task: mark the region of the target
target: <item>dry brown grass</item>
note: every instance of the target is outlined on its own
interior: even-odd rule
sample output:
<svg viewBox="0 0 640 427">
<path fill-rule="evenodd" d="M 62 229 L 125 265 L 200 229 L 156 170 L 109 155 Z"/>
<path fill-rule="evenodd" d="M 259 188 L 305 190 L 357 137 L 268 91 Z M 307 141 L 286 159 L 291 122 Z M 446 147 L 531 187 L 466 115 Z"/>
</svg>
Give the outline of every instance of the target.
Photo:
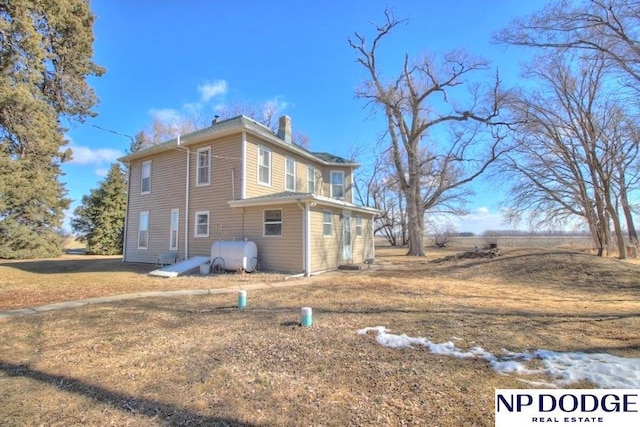
<svg viewBox="0 0 640 427">
<path fill-rule="evenodd" d="M 148 276 L 147 273 L 157 268 L 151 264 L 123 263 L 120 256 L 65 255 L 59 258 L 18 261 L 0 261 L 0 310 L 5 310 L 37 306 L 57 302 L 137 292 L 191 289 L 205 289 L 232 286 L 238 287 L 247 282 L 270 282 L 282 280 L 284 276 L 279 274 L 226 275 L 201 277 L 197 274 L 170 279 Z"/>
<path fill-rule="evenodd" d="M 432 251 L 428 259 L 403 257 L 399 251 L 387 249 L 378 252 L 379 264 L 373 269 L 355 273 L 332 273 L 301 282 L 298 286 L 249 291 L 247 310 L 235 309 L 235 294 L 194 297 L 140 299 L 12 318 L 0 322 L 0 419 L 3 425 L 248 425 L 253 426 L 360 425 L 492 426 L 494 388 L 527 388 L 517 375 L 498 375 L 483 360 L 467 360 L 435 355 L 422 348 L 395 350 L 379 346 L 372 335 L 357 335 L 356 329 L 383 324 L 396 333 L 428 337 L 436 343 L 459 337 L 456 345 L 466 348 L 476 344 L 496 354 L 503 348 L 519 352 L 542 348 L 558 351 L 606 352 L 624 357 L 640 357 L 640 265 L 565 251 L 509 250 L 496 259 L 437 259 L 453 253 Z M 92 272 L 103 279 L 93 279 L 90 262 L 75 272 L 102 292 L 108 284 L 119 292 L 138 290 L 138 286 L 210 287 L 211 279 L 156 280 L 140 275 L 137 265 L 107 272 L 103 266 Z M 67 295 L 74 294 L 67 273 L 36 273 L 23 266 L 0 266 L 0 292 L 6 292 L 5 273 L 12 272 L 11 293 L 21 293 L 21 284 L 36 282 L 52 295 L 57 283 L 62 283 Z M 301 306 L 313 306 L 314 327 L 297 327 Z"/>
</svg>

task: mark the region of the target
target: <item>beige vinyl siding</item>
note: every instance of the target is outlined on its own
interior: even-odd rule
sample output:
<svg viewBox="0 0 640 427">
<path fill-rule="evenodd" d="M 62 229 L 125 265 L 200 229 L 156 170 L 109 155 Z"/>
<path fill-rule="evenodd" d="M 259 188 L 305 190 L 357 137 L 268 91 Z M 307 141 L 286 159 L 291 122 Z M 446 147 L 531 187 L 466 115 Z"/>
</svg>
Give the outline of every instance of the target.
<svg viewBox="0 0 640 427">
<path fill-rule="evenodd" d="M 184 259 L 184 221 L 189 220 L 188 235 L 189 257 L 196 255 L 210 255 L 212 245 L 217 239 L 237 240 L 242 239 L 241 230 L 241 219 L 233 213 L 227 202 L 233 198 L 232 187 L 235 193 L 235 198 L 239 200 L 241 192 L 241 134 L 239 134 L 190 147 L 190 189 L 189 212 L 185 213 L 185 197 L 186 149 L 175 149 L 157 154 L 152 157 L 138 160 L 131 163 L 130 180 L 133 192 L 129 198 L 127 241 L 125 261 L 154 263 L 160 254 L 169 251 L 171 209 L 179 209 L 178 248 L 180 259 Z M 211 146 L 211 185 L 196 186 L 197 162 L 197 148 Z M 137 249 L 139 215 L 141 211 L 149 211 L 149 249 Z M 196 211 L 209 211 L 209 237 L 195 237 L 195 215 Z M 151 180 L 151 193 L 140 195 L 139 191 L 141 179 L 142 162 L 152 159 Z"/>
<path fill-rule="evenodd" d="M 218 240 L 239 240 L 243 239 L 241 221 L 228 204 L 229 200 L 240 199 L 241 192 L 242 164 L 241 160 L 242 152 L 242 135 L 238 134 L 192 146 L 191 148 L 190 193 L 188 220 L 189 220 L 189 256 L 203 255 L 210 256 L 212 244 Z M 210 185 L 196 186 L 197 170 L 197 149 L 211 146 Z M 195 212 L 209 212 L 209 237 L 195 237 Z"/>
<path fill-rule="evenodd" d="M 319 206 L 311 208 L 311 272 L 318 272 L 337 268 L 344 261 L 341 259 L 342 253 L 342 244 L 343 222 L 340 217 L 344 210 L 337 208 L 330 208 Z M 361 263 L 374 256 L 373 240 L 371 224 L 373 217 L 369 214 L 363 214 L 351 212 L 352 242 L 352 263 Z M 331 211 L 333 228 L 331 236 L 323 236 L 324 211 Z M 362 236 L 356 236 L 355 224 L 357 215 L 362 216 L 362 224 L 363 232 Z"/>
<path fill-rule="evenodd" d="M 304 272 L 303 257 L 303 210 L 295 204 L 277 206 L 236 208 L 233 214 L 244 221 L 244 235 L 247 239 L 256 243 L 258 250 L 258 257 L 263 270 L 276 270 L 290 272 Z M 265 209 L 282 209 L 282 236 L 263 236 L 263 213 Z"/>
<path fill-rule="evenodd" d="M 169 252 L 171 210 L 178 208 L 180 213 L 179 224 L 179 248 L 180 258 L 184 255 L 183 250 L 184 208 L 186 151 L 171 150 L 151 157 L 133 161 L 130 166 L 130 178 L 129 203 L 127 215 L 127 235 L 125 261 L 154 263 L 160 253 Z M 139 214 L 144 211 L 149 211 L 148 249 L 138 249 Z M 151 159 L 151 192 L 147 194 L 140 194 L 140 186 L 142 170 L 142 163 Z"/>
<path fill-rule="evenodd" d="M 353 263 L 361 263 L 368 259 L 373 258 L 374 254 L 372 230 L 372 219 L 371 215 L 367 215 L 355 213 L 352 217 L 353 227 L 352 243 L 353 247 Z M 356 236 L 356 218 L 359 214 L 362 218 L 362 236 Z"/>
<path fill-rule="evenodd" d="M 246 198 L 249 198 L 287 191 L 286 190 L 285 183 L 285 173 L 286 157 L 292 158 L 296 164 L 295 168 L 296 180 L 296 192 L 308 192 L 307 179 L 307 165 L 312 163 L 316 170 L 316 180 L 317 194 L 321 193 L 318 189 L 322 188 L 322 168 L 320 164 L 314 164 L 307 159 L 287 151 L 281 147 L 271 144 L 252 135 L 247 135 L 246 158 Z M 265 148 L 271 151 L 271 185 L 268 186 L 258 183 L 258 157 L 259 147 Z"/>
<path fill-rule="evenodd" d="M 320 206 L 312 207 L 310 212 L 311 230 L 311 240 L 310 244 L 311 250 L 311 272 L 317 272 L 337 268 L 340 262 L 341 249 L 340 244 L 340 240 L 342 229 L 340 218 L 341 210 L 335 208 L 331 209 Z M 331 236 L 323 236 L 323 222 L 324 216 L 323 214 L 324 210 L 331 211 L 332 215 L 333 230 Z"/>
</svg>

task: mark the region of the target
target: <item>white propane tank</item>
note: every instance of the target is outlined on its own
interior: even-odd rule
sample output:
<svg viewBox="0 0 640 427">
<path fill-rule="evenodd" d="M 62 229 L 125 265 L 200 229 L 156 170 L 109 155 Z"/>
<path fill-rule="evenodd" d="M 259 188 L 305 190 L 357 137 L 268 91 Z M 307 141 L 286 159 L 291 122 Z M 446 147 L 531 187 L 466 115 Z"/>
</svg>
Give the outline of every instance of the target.
<svg viewBox="0 0 640 427">
<path fill-rule="evenodd" d="M 212 245 L 211 254 L 212 265 L 215 267 L 217 263 L 216 259 L 220 257 L 223 261 L 223 268 L 227 270 L 243 270 L 247 272 L 252 272 L 256 268 L 257 262 L 257 247 L 255 243 L 251 241 L 217 241 Z"/>
</svg>

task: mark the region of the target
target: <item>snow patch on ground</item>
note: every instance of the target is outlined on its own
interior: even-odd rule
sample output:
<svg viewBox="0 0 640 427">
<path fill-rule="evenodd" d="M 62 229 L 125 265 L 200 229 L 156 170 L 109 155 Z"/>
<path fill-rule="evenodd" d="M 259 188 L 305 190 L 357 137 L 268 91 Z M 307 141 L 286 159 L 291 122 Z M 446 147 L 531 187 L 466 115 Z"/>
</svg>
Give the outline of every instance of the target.
<svg viewBox="0 0 640 427">
<path fill-rule="evenodd" d="M 357 333 L 362 335 L 375 331 L 377 342 L 381 345 L 392 348 L 411 348 L 415 346 L 421 346 L 426 348 L 434 354 L 446 355 L 461 358 L 478 358 L 486 360 L 495 371 L 506 374 L 512 373 L 524 375 L 545 375 L 552 379 L 550 383 L 535 381 L 524 381 L 532 385 L 539 385 L 561 387 L 568 384 L 580 381 L 587 381 L 600 388 L 635 389 L 640 388 L 640 359 L 632 359 L 619 357 L 607 354 L 594 354 L 579 352 L 557 352 L 546 350 L 538 350 L 532 353 L 514 353 L 503 349 L 501 355 L 495 355 L 477 346 L 464 351 L 455 346 L 454 342 L 434 343 L 427 338 L 393 334 L 383 326 L 376 326 L 358 330 Z M 530 369 L 527 363 L 537 359 L 542 362 L 543 368 L 537 369 Z"/>
</svg>

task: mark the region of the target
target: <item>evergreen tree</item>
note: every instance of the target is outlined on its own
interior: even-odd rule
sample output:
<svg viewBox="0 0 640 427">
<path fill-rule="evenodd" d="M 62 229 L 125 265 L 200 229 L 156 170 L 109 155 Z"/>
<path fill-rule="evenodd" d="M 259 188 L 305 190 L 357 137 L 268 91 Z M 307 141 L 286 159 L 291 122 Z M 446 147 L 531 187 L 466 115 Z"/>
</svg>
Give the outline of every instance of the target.
<svg viewBox="0 0 640 427">
<path fill-rule="evenodd" d="M 74 232 L 81 234 L 79 240 L 87 244 L 87 250 L 89 254 L 110 255 L 121 254 L 124 240 L 124 229 L 127 195 L 127 183 L 125 174 L 118 164 L 113 164 L 105 180 L 101 182 L 98 188 L 91 191 L 89 195 L 83 196 L 81 205 L 75 211 L 71 223 Z"/>
<path fill-rule="evenodd" d="M 104 70 L 92 61 L 93 27 L 94 18 L 87 0 L 0 0 L 0 258 L 26 258 L 58 255 L 61 251 L 61 240 L 57 232 L 62 224 L 63 212 L 69 205 L 65 190 L 59 179 L 61 173 L 60 164 L 71 157 L 71 150 L 65 149 L 64 130 L 60 125 L 61 119 L 81 119 L 92 113 L 90 109 L 98 101 L 85 79 L 90 75 L 100 76 Z"/>
</svg>

